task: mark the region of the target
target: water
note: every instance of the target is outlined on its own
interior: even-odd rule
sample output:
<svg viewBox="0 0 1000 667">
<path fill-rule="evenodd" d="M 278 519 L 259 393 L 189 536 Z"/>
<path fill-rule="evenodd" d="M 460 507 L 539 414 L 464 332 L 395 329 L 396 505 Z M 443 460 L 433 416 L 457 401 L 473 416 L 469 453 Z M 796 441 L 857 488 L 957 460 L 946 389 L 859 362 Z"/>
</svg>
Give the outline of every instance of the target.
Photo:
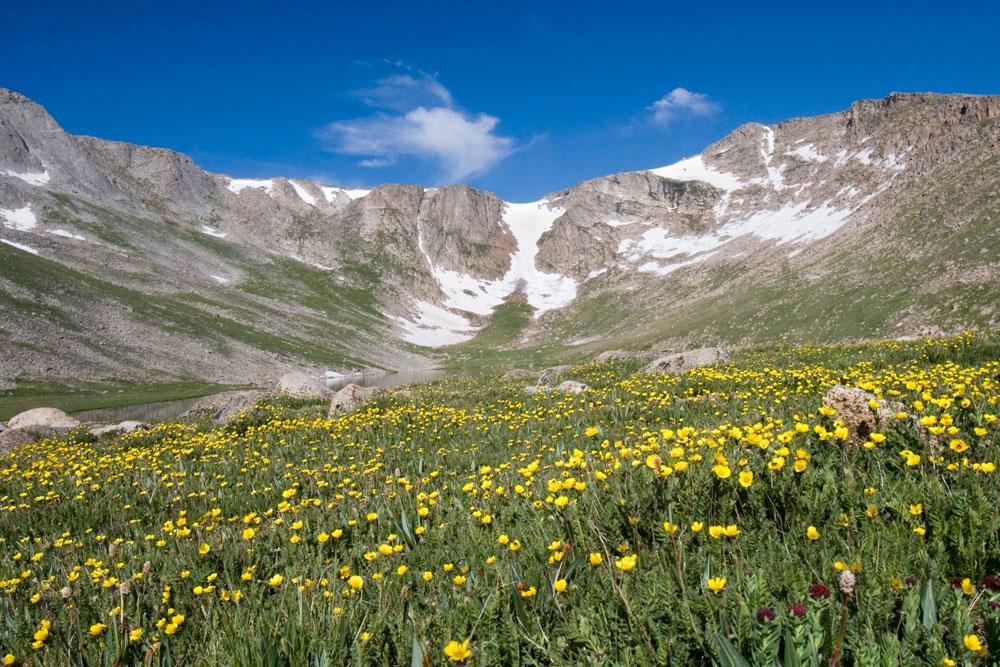
<svg viewBox="0 0 1000 667">
<path fill-rule="evenodd" d="M 447 372 L 437 369 L 417 369 L 419 370 L 402 371 L 385 373 L 381 372 L 370 372 L 333 378 L 328 379 L 327 386 L 332 390 L 336 391 L 351 383 L 366 387 L 377 387 L 388 388 L 405 384 L 429 382 L 433 380 L 444 376 Z"/>
<path fill-rule="evenodd" d="M 132 420 L 150 423 L 175 418 L 192 407 L 204 397 L 191 398 L 91 410 L 74 413 L 74 417 L 84 422 L 116 422 Z M 378 387 L 387 388 L 412 383 L 427 382 L 446 375 L 444 371 L 431 369 L 396 372 L 370 372 L 328 379 L 327 385 L 331 390 L 335 391 L 351 383 L 366 387 Z"/>
<path fill-rule="evenodd" d="M 73 416 L 83 422 L 117 422 L 130 420 L 146 422 L 154 422 L 174 418 L 189 409 L 203 397 L 191 398 L 90 410 L 74 413 Z"/>
</svg>

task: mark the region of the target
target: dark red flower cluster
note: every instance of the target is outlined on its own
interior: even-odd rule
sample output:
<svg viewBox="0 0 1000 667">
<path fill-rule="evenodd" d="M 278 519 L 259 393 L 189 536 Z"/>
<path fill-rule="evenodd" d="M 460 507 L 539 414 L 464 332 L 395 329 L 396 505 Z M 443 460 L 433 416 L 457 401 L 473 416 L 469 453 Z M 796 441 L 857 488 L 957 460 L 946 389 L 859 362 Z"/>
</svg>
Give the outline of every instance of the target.
<svg viewBox="0 0 1000 667">
<path fill-rule="evenodd" d="M 774 610 L 768 607 L 762 607 L 757 609 L 756 614 L 757 621 L 761 623 L 774 620 L 776 616 Z"/>
<path fill-rule="evenodd" d="M 812 585 L 809 589 L 809 594 L 812 599 L 826 599 L 830 597 L 831 593 L 830 589 L 826 585 L 819 583 Z"/>
</svg>

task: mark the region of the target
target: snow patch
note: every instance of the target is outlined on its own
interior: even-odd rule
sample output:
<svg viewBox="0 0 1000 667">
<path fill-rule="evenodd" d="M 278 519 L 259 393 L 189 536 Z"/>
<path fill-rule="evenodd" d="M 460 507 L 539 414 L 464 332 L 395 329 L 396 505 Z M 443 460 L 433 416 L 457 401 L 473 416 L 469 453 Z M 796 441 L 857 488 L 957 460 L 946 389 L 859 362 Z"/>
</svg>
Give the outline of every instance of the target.
<svg viewBox="0 0 1000 667">
<path fill-rule="evenodd" d="M 680 268 L 698 263 L 706 259 L 715 253 L 709 253 L 708 255 L 692 258 L 687 260 L 662 263 L 655 261 L 649 261 L 637 267 L 637 271 L 645 273 L 652 273 L 659 276 L 665 276 Z"/>
<path fill-rule="evenodd" d="M 853 158 L 864 165 L 869 166 L 873 164 L 873 152 L 870 148 L 869 150 L 859 152 L 854 154 Z"/>
<path fill-rule="evenodd" d="M 794 149 L 785 152 L 784 155 L 794 156 L 806 161 L 822 163 L 828 160 L 828 158 L 817 151 L 814 145 L 812 143 L 802 146 L 798 146 Z"/>
<path fill-rule="evenodd" d="M 398 322 L 403 330 L 403 339 L 413 344 L 429 347 L 436 347 L 458 343 L 472 338 L 475 334 L 475 330 L 467 319 L 446 309 L 426 301 L 417 301 L 414 305 L 417 312 L 408 319 L 401 317 L 391 316 L 392 319 Z"/>
<path fill-rule="evenodd" d="M 648 261 L 637 267 L 639 271 L 665 275 L 682 267 L 701 262 L 714 255 L 717 249 L 734 239 L 750 235 L 765 241 L 772 240 L 781 245 L 791 243 L 804 243 L 819 240 L 832 234 L 843 225 L 858 207 L 837 209 L 829 201 L 811 209 L 808 202 L 787 205 L 777 210 L 765 211 L 729 221 L 710 234 L 700 236 L 692 235 L 673 236 L 661 228 L 647 230 L 640 238 L 621 241 L 618 252 L 631 262 Z"/>
<path fill-rule="evenodd" d="M 85 241 L 85 237 L 68 231 L 63 229 L 52 229 L 47 231 L 47 233 L 56 236 L 72 239 L 72 240 Z"/>
<path fill-rule="evenodd" d="M 770 185 L 774 190 L 781 190 L 785 187 L 781 173 L 784 166 L 776 168 L 771 166 L 773 158 L 775 142 L 773 129 L 767 126 L 763 126 L 764 132 L 761 145 L 761 154 L 768 176 L 762 183 Z"/>
<path fill-rule="evenodd" d="M 29 205 L 18 209 L 0 209 L 0 219 L 2 219 L 4 227 L 18 231 L 29 231 L 33 229 L 37 226 L 37 219 Z"/>
<path fill-rule="evenodd" d="M 700 155 L 684 159 L 671 165 L 651 170 L 650 172 L 663 178 L 681 181 L 701 181 L 724 191 L 729 192 L 743 188 L 745 184 L 735 175 L 717 170 L 705 164 Z"/>
<path fill-rule="evenodd" d="M 27 173 L 17 172 L 10 170 L 5 170 L 4 175 L 17 178 L 33 186 L 39 186 L 47 184 L 50 180 L 50 176 L 47 170 L 40 173 Z"/>
<path fill-rule="evenodd" d="M 361 189 L 347 189 L 338 187 L 324 186 L 319 187 L 328 203 L 333 203 L 339 194 L 346 194 L 351 201 L 367 196 L 371 190 Z"/>
<path fill-rule="evenodd" d="M 289 181 L 296 193 L 303 201 L 312 206 L 315 206 L 316 201 L 314 196 L 307 191 L 304 187 L 293 181 Z"/>
<path fill-rule="evenodd" d="M 39 254 L 37 250 L 29 246 L 9 240 L 0 238 L 0 243 L 3 243 L 18 249 L 35 255 Z"/>
<path fill-rule="evenodd" d="M 274 186 L 274 179 L 231 179 L 227 184 L 227 188 L 234 193 L 239 194 L 243 190 L 248 188 L 263 189 L 266 193 L 270 195 Z"/>
<path fill-rule="evenodd" d="M 600 276 L 608 271 L 607 267 L 599 269 L 589 272 L 585 280 L 588 281 Z"/>
<path fill-rule="evenodd" d="M 894 153 L 886 156 L 878 165 L 884 169 L 890 169 L 899 172 L 904 171 L 905 166 Z"/>
<path fill-rule="evenodd" d="M 535 318 L 546 312 L 566 305 L 576 297 L 577 282 L 570 277 L 541 271 L 535 265 L 540 238 L 565 210 L 550 206 L 546 200 L 537 202 L 518 204 L 508 203 L 502 217 L 503 222 L 515 237 L 518 249 L 510 256 L 510 267 L 503 277 L 496 280 L 482 279 L 435 265 L 424 245 L 422 231 L 418 225 L 418 244 L 444 296 L 443 306 L 435 306 L 429 311 L 427 302 L 417 302 L 417 314 L 412 321 L 402 320 L 405 340 L 419 344 L 436 347 L 455 343 L 472 337 L 476 330 L 465 318 L 451 311 L 455 310 L 487 316 L 509 296 L 519 290 L 523 292 L 529 305 L 535 308 Z"/>
<path fill-rule="evenodd" d="M 207 225 L 202 225 L 200 229 L 202 233 L 213 237 L 220 238 L 226 238 L 227 234 L 219 231 L 214 228 Z"/>
<path fill-rule="evenodd" d="M 740 220 L 730 221 L 718 230 L 719 237 L 735 237 L 750 234 L 764 240 L 774 240 L 781 244 L 793 242 L 808 242 L 818 240 L 830 235 L 842 226 L 854 209 L 835 209 L 827 201 L 815 208 L 809 209 L 809 202 L 789 204 L 775 211 L 764 211 Z"/>
<path fill-rule="evenodd" d="M 227 278 L 213 274 L 210 274 L 209 278 L 211 278 L 220 284 L 228 284 L 232 281 Z"/>
</svg>

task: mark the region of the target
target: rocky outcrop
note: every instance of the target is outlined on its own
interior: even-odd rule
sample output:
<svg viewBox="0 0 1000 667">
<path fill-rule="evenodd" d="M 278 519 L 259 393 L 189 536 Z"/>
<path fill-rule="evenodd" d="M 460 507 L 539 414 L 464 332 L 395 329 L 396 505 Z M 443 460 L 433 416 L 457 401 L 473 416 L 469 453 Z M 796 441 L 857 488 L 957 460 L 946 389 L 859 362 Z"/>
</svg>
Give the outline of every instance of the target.
<svg viewBox="0 0 1000 667">
<path fill-rule="evenodd" d="M 34 439 L 28 432 L 16 429 L 8 429 L 0 433 L 0 456 L 21 445 L 32 442 Z"/>
<path fill-rule="evenodd" d="M 663 355 L 659 355 L 653 352 L 641 352 L 621 350 L 608 350 L 599 354 L 594 358 L 594 362 L 599 364 L 615 362 L 636 359 L 651 360 Z"/>
<path fill-rule="evenodd" d="M 726 350 L 719 348 L 699 348 L 658 358 L 643 368 L 640 372 L 647 373 L 666 373 L 675 374 L 682 373 L 690 369 L 720 363 L 728 363 L 731 359 L 729 354 Z"/>
<path fill-rule="evenodd" d="M 573 366 L 567 365 L 558 365 L 544 370 L 539 377 L 537 384 L 541 386 L 554 386 L 562 376 L 566 374 Z"/>
<path fill-rule="evenodd" d="M 865 442 L 871 433 L 878 431 L 898 422 L 895 414 L 908 412 L 902 403 L 886 401 L 857 387 L 851 387 L 837 384 L 828 390 L 823 399 L 823 406 L 834 410 L 833 418 L 841 422 L 848 429 L 850 441 L 856 444 Z M 923 427 L 916 418 L 907 416 L 906 422 L 924 432 Z"/>
<path fill-rule="evenodd" d="M 525 369 L 516 368 L 506 371 L 501 378 L 506 381 L 532 378 L 536 376 L 536 372 Z"/>
<path fill-rule="evenodd" d="M 146 430 L 152 427 L 150 424 L 138 421 L 127 420 L 115 424 L 97 425 L 91 425 L 88 430 L 92 435 L 98 438 L 107 436 L 114 437 L 120 435 L 134 432 L 140 430 Z"/>
<path fill-rule="evenodd" d="M 318 397 L 326 395 L 330 392 L 322 382 L 301 372 L 290 372 L 283 375 L 276 384 L 276 388 L 278 392 L 300 397 Z"/>
<path fill-rule="evenodd" d="M 363 387 L 352 383 L 347 385 L 335 393 L 330 402 L 328 414 L 329 418 L 345 413 L 354 411 L 366 403 L 386 394 L 386 389 L 379 387 Z"/>
<path fill-rule="evenodd" d="M 579 394 L 590 389 L 590 388 L 587 384 L 576 381 L 568 380 L 560 383 L 555 389 L 558 392 L 565 394 Z"/>
<path fill-rule="evenodd" d="M 569 344 L 588 357 L 611 345 L 638 348 L 663 335 L 675 346 L 764 342 L 778 334 L 790 341 L 897 335 L 936 326 L 943 331 L 1000 327 L 998 255 L 983 221 L 996 219 L 995 166 L 1000 150 L 1000 96 L 901 94 L 857 102 L 845 111 L 773 124 L 747 123 L 693 157 L 656 169 L 601 176 L 549 195 L 539 202 L 515 205 L 464 184 L 437 188 L 392 184 L 366 190 L 337 188 L 302 178 L 236 179 L 203 171 L 189 158 L 171 150 L 68 135 L 42 107 L 14 92 L 0 89 L 0 231 L 0 291 L 13 297 L 0 319 L 13 344 L 0 359 L 0 378 L 147 378 L 154 375 L 246 384 L 324 359 L 396 369 L 431 363 L 433 354 L 402 342 L 434 346 L 470 337 L 487 325 L 495 304 L 525 303 L 536 309 L 504 346 Z M 955 308 L 955 285 L 969 281 L 982 296 L 980 308 Z M 872 306 L 880 311 L 863 325 L 843 313 Z M 834 300 L 842 306 L 825 318 L 816 312 L 817 302 Z M 887 298 L 864 302 L 874 286 Z M 921 290 L 921 308 L 910 307 L 913 291 Z"/>
<path fill-rule="evenodd" d="M 23 412 L 11 418 L 8 423 L 8 429 L 15 430 L 46 429 L 58 431 L 67 430 L 79 426 L 81 422 L 62 411 L 56 408 L 46 407 L 40 407 Z"/>
<path fill-rule="evenodd" d="M 252 409 L 257 401 L 263 394 L 258 391 L 230 391 L 208 396 L 199 400 L 189 409 L 179 416 L 183 419 L 199 419 L 208 418 L 217 423 L 223 423 L 237 415 Z"/>
</svg>

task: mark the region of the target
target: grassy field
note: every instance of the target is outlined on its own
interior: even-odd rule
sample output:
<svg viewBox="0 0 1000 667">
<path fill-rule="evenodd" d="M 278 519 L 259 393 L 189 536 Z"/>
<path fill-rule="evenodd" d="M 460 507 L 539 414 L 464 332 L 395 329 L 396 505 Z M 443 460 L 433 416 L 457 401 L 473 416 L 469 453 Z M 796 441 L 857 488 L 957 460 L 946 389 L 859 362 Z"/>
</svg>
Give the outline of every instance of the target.
<svg viewBox="0 0 1000 667">
<path fill-rule="evenodd" d="M 174 665 L 592 664 L 597 665 L 986 665 L 1000 648 L 1000 517 L 997 513 L 1000 377 L 997 337 L 968 335 L 940 340 L 743 351 L 732 364 L 673 375 L 635 375 L 637 363 L 577 366 L 569 375 L 592 386 L 581 395 L 523 394 L 523 385 L 494 376 L 458 377 L 396 391 L 359 411 L 330 421 L 320 401 L 273 398 L 221 427 L 176 423 L 98 443 L 79 433 L 26 446 L 0 458 L 0 652 L 11 664 Z M 872 407 L 893 404 L 891 422 L 857 439 L 821 404 L 824 392 L 839 382 L 873 393 Z"/>
<path fill-rule="evenodd" d="M 18 383 L 14 388 L 0 391 L 0 420 L 8 419 L 22 411 L 41 406 L 56 407 L 70 413 L 89 410 L 109 408 L 199 397 L 232 389 L 237 387 L 195 381 L 160 383 L 139 383 L 87 381 L 70 385 L 61 383 L 39 382 Z"/>
</svg>

